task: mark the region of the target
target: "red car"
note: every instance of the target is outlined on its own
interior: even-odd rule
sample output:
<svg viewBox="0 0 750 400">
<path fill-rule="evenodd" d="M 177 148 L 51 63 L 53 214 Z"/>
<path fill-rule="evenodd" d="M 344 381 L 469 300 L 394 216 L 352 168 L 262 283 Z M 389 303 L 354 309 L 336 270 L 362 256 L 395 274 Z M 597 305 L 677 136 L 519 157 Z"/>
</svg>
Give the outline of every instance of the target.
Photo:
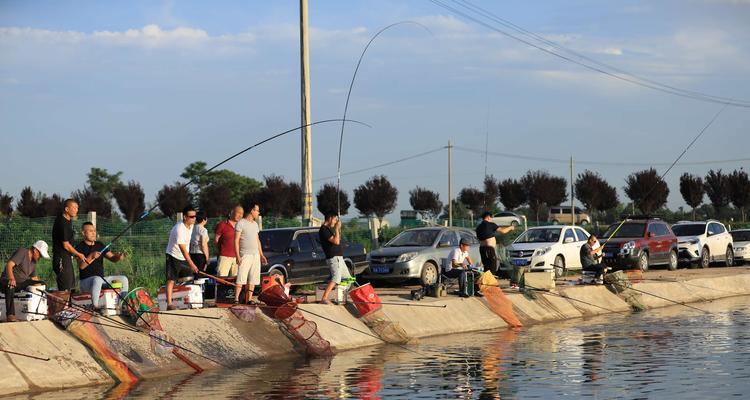
<svg viewBox="0 0 750 400">
<path fill-rule="evenodd" d="M 638 269 L 645 271 L 656 265 L 666 265 L 669 270 L 676 270 L 678 266 L 678 241 L 668 224 L 657 218 L 626 219 L 623 223 L 617 223 L 610 226 L 606 233 L 599 238 L 600 242 L 604 244 L 604 252 L 602 262 L 606 265 L 615 269 Z"/>
</svg>

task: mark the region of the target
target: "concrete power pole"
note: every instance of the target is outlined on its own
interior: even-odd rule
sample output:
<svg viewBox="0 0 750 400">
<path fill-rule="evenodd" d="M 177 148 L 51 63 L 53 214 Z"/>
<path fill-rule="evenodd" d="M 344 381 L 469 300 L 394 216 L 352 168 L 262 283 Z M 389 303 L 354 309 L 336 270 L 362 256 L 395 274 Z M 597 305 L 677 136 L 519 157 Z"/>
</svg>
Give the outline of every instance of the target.
<svg viewBox="0 0 750 400">
<path fill-rule="evenodd" d="M 301 68 L 301 126 L 303 126 L 301 133 L 301 170 L 303 214 L 303 225 L 312 225 L 312 171 L 311 148 L 311 128 L 309 125 L 311 122 L 310 99 L 310 79 L 308 37 L 308 0 L 300 0 L 300 36 Z"/>
<path fill-rule="evenodd" d="M 576 225 L 576 217 L 574 205 L 574 191 L 573 170 L 573 158 L 571 155 L 570 162 L 570 178 L 571 200 L 571 205 L 572 225 Z"/>
<path fill-rule="evenodd" d="M 452 192 L 452 146 L 450 140 L 448 142 L 448 204 L 448 226 L 453 226 L 453 215 Z"/>
</svg>

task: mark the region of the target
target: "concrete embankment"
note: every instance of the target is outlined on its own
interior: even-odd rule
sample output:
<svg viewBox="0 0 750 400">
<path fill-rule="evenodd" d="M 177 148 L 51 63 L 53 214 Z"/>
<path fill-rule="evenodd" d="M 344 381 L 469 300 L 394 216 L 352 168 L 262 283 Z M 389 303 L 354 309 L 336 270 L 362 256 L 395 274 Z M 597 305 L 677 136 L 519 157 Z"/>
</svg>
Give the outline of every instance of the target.
<svg viewBox="0 0 750 400">
<path fill-rule="evenodd" d="M 631 310 L 634 302 L 645 308 L 657 308 L 682 303 L 697 303 L 731 296 L 750 295 L 750 273 L 741 272 L 736 274 L 678 281 L 648 281 L 636 284 L 624 293 L 615 293 L 603 286 L 561 286 L 551 293 L 537 292 L 530 298 L 519 292 L 506 293 L 516 317 L 525 325 L 529 325 Z M 115 379 L 94 352 L 77 338 L 48 321 L 0 324 L 0 348 L 50 359 L 45 361 L 0 352 L 0 395 L 102 384 L 115 384 Z M 182 354 L 204 369 L 240 366 L 276 359 L 298 357 L 305 350 L 286 333 L 279 323 L 260 312 L 252 322 L 240 321 L 226 309 L 211 308 L 178 312 L 161 316 L 162 325 L 176 343 L 183 347 Z M 417 338 L 507 327 L 506 322 L 488 307 L 486 299 L 450 297 L 413 302 L 397 296 L 383 296 L 383 309 L 383 314 L 402 328 L 415 342 Z M 108 326 L 96 325 L 101 335 L 100 342 L 114 354 L 141 380 L 194 371 L 188 364 L 171 354 L 156 354 L 152 337 L 117 327 L 112 321 L 98 319 Z M 351 307 L 304 304 L 299 307 L 307 319 L 316 323 L 320 335 L 329 342 L 335 352 L 384 343 L 356 314 Z M 184 315 L 215 317 L 220 319 L 191 318 Z M 415 307 L 408 304 L 442 306 L 446 307 Z M 695 312 L 686 307 L 684 312 Z"/>
</svg>

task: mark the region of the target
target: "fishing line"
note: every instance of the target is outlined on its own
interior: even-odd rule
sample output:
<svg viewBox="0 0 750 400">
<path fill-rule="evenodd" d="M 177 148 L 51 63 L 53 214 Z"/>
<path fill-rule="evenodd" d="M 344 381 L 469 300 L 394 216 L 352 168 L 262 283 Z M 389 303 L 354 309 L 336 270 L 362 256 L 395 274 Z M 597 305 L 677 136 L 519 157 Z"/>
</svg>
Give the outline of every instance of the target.
<svg viewBox="0 0 750 400">
<path fill-rule="evenodd" d="M 683 281 L 669 279 L 647 278 L 642 278 L 643 280 L 661 282 L 671 282 L 699 288 L 727 293 L 739 296 L 744 296 L 748 293 L 740 293 L 704 286 L 694 284 Z"/>
<path fill-rule="evenodd" d="M 635 288 L 631 286 L 629 289 L 633 290 L 637 292 L 655 297 L 675 304 L 684 306 L 707 314 L 711 314 L 709 311 L 696 307 L 687 304 L 683 302 L 680 302 L 666 298 L 664 297 Z"/>
<path fill-rule="evenodd" d="M 386 30 L 399 25 L 408 24 L 413 24 L 421 27 L 432 35 L 432 33 L 426 26 L 414 21 L 400 21 L 387 26 L 378 31 L 368 42 L 361 53 L 357 63 L 351 80 L 346 99 L 343 116 L 341 120 L 341 126 L 339 147 L 337 169 L 337 214 L 340 218 L 341 211 L 340 202 L 340 188 L 341 166 L 341 161 L 345 124 L 347 121 L 346 117 L 351 94 L 359 68 L 366 52 L 375 39 Z"/>
<path fill-rule="evenodd" d="M 524 288 L 528 288 L 531 290 L 558 297 L 575 301 L 580 303 L 599 308 L 612 313 L 625 314 L 629 314 L 626 312 L 618 311 L 607 308 L 591 303 L 565 295 L 557 293 L 527 285 L 524 285 Z M 506 290 L 503 290 L 503 292 L 510 293 L 518 293 L 518 292 Z M 499 287 L 499 285 L 486 285 L 489 286 L 494 286 Z"/>
<path fill-rule="evenodd" d="M 0 347 L 0 352 L 2 352 L 14 355 L 25 357 L 42 361 L 50 361 L 50 358 L 45 358 L 17 352 L 1 348 Z"/>
</svg>

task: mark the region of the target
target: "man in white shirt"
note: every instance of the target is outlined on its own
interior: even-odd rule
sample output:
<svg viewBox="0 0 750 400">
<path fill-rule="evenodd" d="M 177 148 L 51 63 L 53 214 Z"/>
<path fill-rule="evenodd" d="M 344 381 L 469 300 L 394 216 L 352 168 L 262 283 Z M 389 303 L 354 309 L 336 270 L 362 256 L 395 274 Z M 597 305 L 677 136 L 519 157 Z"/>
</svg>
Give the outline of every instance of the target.
<svg viewBox="0 0 750 400">
<path fill-rule="evenodd" d="M 453 249 L 449 254 L 448 258 L 449 260 L 448 265 L 445 265 L 443 275 L 450 278 L 458 278 L 461 286 L 465 285 L 465 274 L 470 273 L 474 275 L 474 281 L 475 283 L 478 277 L 478 273 L 470 268 L 474 263 L 469 255 L 470 243 L 467 239 L 461 239 L 459 247 Z M 483 296 L 480 292 L 476 290 L 475 295 L 478 296 Z"/>
<path fill-rule="evenodd" d="M 177 308 L 172 303 L 172 294 L 175 280 L 186 277 L 198 272 L 198 269 L 191 259 L 189 252 L 189 247 L 193 229 L 196 219 L 197 214 L 195 209 L 191 206 L 187 206 L 182 210 L 183 220 L 174 225 L 170 232 L 169 239 L 166 249 L 166 290 L 167 310 L 174 310 Z"/>
</svg>

